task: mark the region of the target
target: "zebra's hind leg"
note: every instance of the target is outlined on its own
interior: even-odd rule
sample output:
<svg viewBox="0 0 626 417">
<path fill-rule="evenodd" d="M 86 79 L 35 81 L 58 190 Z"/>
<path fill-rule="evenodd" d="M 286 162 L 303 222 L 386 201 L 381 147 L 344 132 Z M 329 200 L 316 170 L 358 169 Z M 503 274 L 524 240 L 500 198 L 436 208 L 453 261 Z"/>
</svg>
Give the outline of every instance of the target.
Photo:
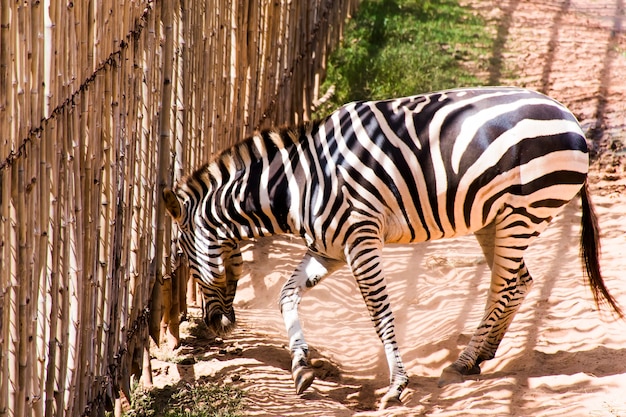
<svg viewBox="0 0 626 417">
<path fill-rule="evenodd" d="M 387 392 L 380 401 L 380 410 L 396 404 L 401 404 L 400 396 L 408 384 L 408 377 L 401 359 L 395 335 L 394 318 L 387 292 L 385 278 L 382 268 L 382 243 L 377 236 L 370 237 L 366 235 L 359 234 L 354 243 L 347 248 L 347 259 L 369 312 L 377 334 L 383 345 L 390 372 L 390 385 Z"/>
<path fill-rule="evenodd" d="M 342 266 L 343 262 L 321 257 L 309 251 L 304 257 L 299 265 L 282 288 L 279 302 L 283 318 L 289 339 L 289 344 L 292 357 L 292 374 L 297 394 L 304 392 L 312 383 L 314 379 L 314 374 L 308 363 L 308 346 L 304 338 L 298 315 L 298 306 L 304 293 L 313 287 L 325 277 Z"/>
<path fill-rule="evenodd" d="M 463 376 L 480 374 L 480 363 L 493 358 L 500 343 L 525 297 L 532 285 L 532 279 L 522 257 L 523 252 L 527 248 L 529 240 L 538 234 L 533 233 L 528 235 L 506 236 L 506 229 L 501 229 L 498 234 L 495 225 L 491 224 L 476 234 L 492 272 L 491 284 L 484 316 L 468 345 L 454 363 L 444 369 L 439 381 L 439 386 L 463 381 Z"/>
</svg>

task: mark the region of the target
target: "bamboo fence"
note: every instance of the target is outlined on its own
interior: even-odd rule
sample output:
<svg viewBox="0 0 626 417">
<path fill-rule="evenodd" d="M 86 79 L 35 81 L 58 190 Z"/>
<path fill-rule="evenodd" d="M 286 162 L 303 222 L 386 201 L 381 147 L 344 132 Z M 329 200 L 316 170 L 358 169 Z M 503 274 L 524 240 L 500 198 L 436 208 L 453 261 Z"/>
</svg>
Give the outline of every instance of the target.
<svg viewBox="0 0 626 417">
<path fill-rule="evenodd" d="M 155 341 L 178 344 L 177 323 L 185 304 L 187 274 L 175 244 L 175 231 L 159 198 L 162 188 L 210 157 L 215 152 L 266 125 L 298 122 L 310 117 L 311 104 L 317 97 L 328 51 L 338 42 L 344 21 L 359 0 L 126 0 L 40 0 L 30 1 L 0 0 L 0 416 L 100 416 L 108 409 L 122 410 L 120 397 L 128 394 L 132 374 L 148 385 L 151 381 L 149 358 L 150 335 Z"/>
</svg>

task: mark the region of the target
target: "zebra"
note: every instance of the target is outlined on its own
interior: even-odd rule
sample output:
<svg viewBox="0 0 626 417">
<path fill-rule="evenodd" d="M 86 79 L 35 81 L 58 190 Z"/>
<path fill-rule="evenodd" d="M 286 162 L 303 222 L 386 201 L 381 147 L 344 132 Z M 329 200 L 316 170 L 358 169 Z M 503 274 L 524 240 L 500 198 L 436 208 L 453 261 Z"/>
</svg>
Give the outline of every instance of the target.
<svg viewBox="0 0 626 417">
<path fill-rule="evenodd" d="M 458 359 L 442 371 L 439 386 L 464 380 L 464 376 L 481 373 L 480 364 L 492 357 L 533 282 L 523 258 L 524 251 L 568 202 L 580 193 L 582 214 L 581 247 L 584 269 L 597 307 L 606 304 L 621 318 L 622 309 L 604 285 L 599 265 L 598 227 L 587 185 L 589 158 L 585 135 L 573 114 L 560 103 L 538 92 L 512 87 L 485 87 L 450 90 L 381 101 L 359 101 L 344 105 L 324 119 L 260 131 L 217 155 L 214 159 L 163 192 L 166 209 L 179 226 L 179 241 L 187 258 L 191 273 L 203 291 L 204 322 L 219 336 L 228 333 L 235 324 L 233 301 L 243 264 L 239 241 L 277 234 L 300 235 L 308 250 L 281 290 L 279 303 L 289 340 L 295 389 L 299 395 L 311 385 L 315 377 L 307 359 L 309 351 L 297 313 L 302 296 L 326 277 L 347 264 L 355 278 L 385 352 L 391 384 L 379 403 L 381 408 L 400 403 L 400 397 L 409 380 L 399 352 L 381 257 L 384 243 L 414 243 L 475 233 L 491 271 L 491 282 L 483 319 Z"/>
</svg>

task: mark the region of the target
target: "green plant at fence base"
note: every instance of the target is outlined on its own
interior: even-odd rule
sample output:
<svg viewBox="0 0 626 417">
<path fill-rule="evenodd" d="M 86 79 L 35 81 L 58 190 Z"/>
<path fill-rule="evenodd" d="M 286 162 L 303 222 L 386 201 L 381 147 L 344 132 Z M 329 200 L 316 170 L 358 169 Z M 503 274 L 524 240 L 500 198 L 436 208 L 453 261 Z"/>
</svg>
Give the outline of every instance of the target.
<svg viewBox="0 0 626 417">
<path fill-rule="evenodd" d="M 143 390 L 136 387 L 133 391 L 131 402 L 131 410 L 125 413 L 123 417 L 241 417 L 244 401 L 244 391 L 230 385 L 220 385 L 199 381 L 191 384 L 180 383 L 175 387 L 169 386 L 161 389 Z"/>
<path fill-rule="evenodd" d="M 167 417 L 233 417 L 241 415 L 240 411 L 242 407 L 243 391 L 230 385 L 225 385 L 221 386 L 208 384 L 197 384 L 189 386 L 187 390 L 180 390 L 173 395 L 172 400 L 177 406 L 164 415 Z"/>
<path fill-rule="evenodd" d="M 355 100 L 382 99 L 410 95 L 460 86 L 478 85 L 486 83 L 486 76 L 481 77 L 475 74 L 486 73 L 489 64 L 488 55 L 493 42 L 483 19 L 462 6 L 455 0 L 364 0 L 348 25 L 341 45 L 331 56 L 326 80 L 322 88 L 322 92 L 331 85 L 336 85 L 336 95 L 317 112 L 316 116 L 323 116 L 340 105 Z"/>
</svg>

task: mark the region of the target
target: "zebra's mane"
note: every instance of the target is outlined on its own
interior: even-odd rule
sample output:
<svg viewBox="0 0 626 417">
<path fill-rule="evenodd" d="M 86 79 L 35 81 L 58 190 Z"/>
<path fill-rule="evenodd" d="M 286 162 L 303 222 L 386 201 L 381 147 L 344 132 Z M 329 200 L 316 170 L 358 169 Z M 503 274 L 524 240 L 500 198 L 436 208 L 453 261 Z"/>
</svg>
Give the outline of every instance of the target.
<svg viewBox="0 0 626 417">
<path fill-rule="evenodd" d="M 194 188 L 194 184 L 202 183 L 207 184 L 216 184 L 225 179 L 224 173 L 230 173 L 227 177 L 243 170 L 252 163 L 289 146 L 300 142 L 313 134 L 321 122 L 317 121 L 307 121 L 296 125 L 267 128 L 256 132 L 250 136 L 216 154 L 210 161 L 205 163 L 178 182 L 179 186 Z"/>
</svg>

